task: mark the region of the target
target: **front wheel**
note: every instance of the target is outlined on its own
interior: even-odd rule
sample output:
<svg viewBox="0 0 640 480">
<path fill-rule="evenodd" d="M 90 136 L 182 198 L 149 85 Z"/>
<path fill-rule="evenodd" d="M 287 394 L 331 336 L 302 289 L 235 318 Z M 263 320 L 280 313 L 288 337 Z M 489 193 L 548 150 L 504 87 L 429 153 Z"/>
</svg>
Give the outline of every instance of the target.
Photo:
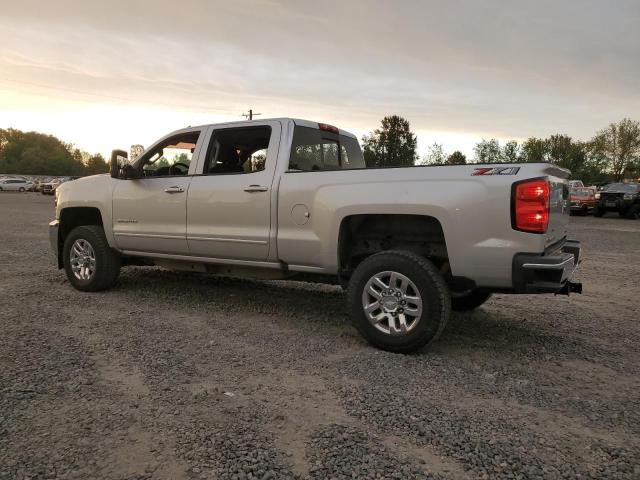
<svg viewBox="0 0 640 480">
<path fill-rule="evenodd" d="M 486 302 L 491 297 L 491 293 L 480 289 L 476 289 L 461 293 L 452 292 L 451 299 L 452 310 L 459 312 L 464 312 L 473 310 Z"/>
<path fill-rule="evenodd" d="M 63 262 L 66 275 L 70 283 L 77 289 L 83 291 L 97 291 L 107 289 L 115 283 L 119 274 L 121 263 L 119 254 L 109 247 L 102 228 L 94 225 L 76 227 L 66 238 L 63 249 Z"/>
<path fill-rule="evenodd" d="M 450 317 L 451 303 L 448 287 L 440 273 L 430 261 L 414 253 L 405 251 L 388 251 L 372 255 L 360 263 L 351 276 L 347 293 L 348 309 L 354 325 L 361 335 L 371 344 L 382 349 L 394 352 L 407 353 L 417 350 L 438 338 Z"/>
<path fill-rule="evenodd" d="M 599 207 L 595 207 L 593 213 L 594 216 L 597 217 L 601 217 L 604 215 L 605 211 L 605 210 Z"/>
</svg>

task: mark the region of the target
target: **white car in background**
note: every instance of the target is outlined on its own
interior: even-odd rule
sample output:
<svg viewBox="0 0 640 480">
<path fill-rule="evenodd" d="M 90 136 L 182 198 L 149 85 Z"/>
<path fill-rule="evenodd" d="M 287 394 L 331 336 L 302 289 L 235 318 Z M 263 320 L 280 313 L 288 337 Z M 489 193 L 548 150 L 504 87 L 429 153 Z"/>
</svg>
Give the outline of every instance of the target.
<svg viewBox="0 0 640 480">
<path fill-rule="evenodd" d="M 16 179 L 6 178 L 0 180 L 0 191 L 15 191 L 24 192 L 29 190 L 33 186 L 32 182 L 24 179 Z"/>
</svg>

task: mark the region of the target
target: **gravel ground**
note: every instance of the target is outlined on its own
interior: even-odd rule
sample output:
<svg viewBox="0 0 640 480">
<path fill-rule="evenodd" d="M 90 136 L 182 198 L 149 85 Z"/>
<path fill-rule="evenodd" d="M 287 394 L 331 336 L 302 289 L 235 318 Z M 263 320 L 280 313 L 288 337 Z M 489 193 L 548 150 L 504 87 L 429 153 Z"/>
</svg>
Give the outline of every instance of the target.
<svg viewBox="0 0 640 480">
<path fill-rule="evenodd" d="M 260 282 L 180 274 L 153 268 L 124 268 L 117 288 L 95 295 L 75 291 L 51 262 L 46 225 L 53 215 L 52 199 L 39 194 L 0 194 L 0 296 L 2 303 L 0 346 L 0 479 L 54 478 L 67 479 L 276 479 L 373 478 L 494 479 L 640 479 L 640 329 L 638 319 L 640 256 L 640 221 L 573 217 L 571 230 L 582 241 L 587 255 L 579 274 L 586 294 L 567 297 L 498 295 L 471 315 L 454 315 L 439 342 L 423 354 L 398 355 L 375 350 L 364 343 L 346 319 L 343 294 L 339 288 L 298 283 Z"/>
</svg>

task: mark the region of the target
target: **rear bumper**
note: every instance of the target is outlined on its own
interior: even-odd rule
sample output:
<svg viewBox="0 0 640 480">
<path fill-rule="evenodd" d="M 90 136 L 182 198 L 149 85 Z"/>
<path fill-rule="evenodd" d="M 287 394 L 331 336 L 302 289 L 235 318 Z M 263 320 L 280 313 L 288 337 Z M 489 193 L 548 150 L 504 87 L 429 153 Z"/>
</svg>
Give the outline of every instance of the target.
<svg viewBox="0 0 640 480">
<path fill-rule="evenodd" d="M 515 254 L 513 262 L 513 276 L 514 288 L 517 293 L 568 293 L 572 291 L 581 292 L 581 285 L 571 282 L 571 278 L 582 259 L 582 251 L 580 241 L 567 240 L 559 250 L 550 255 L 530 254 L 525 253 Z"/>
</svg>

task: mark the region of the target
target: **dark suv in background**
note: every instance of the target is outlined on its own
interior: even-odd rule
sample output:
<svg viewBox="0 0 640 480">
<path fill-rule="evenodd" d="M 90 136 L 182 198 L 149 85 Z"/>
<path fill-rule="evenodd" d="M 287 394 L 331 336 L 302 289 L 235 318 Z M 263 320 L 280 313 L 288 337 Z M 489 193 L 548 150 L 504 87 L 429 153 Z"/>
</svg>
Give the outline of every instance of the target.
<svg viewBox="0 0 640 480">
<path fill-rule="evenodd" d="M 607 212 L 618 212 L 620 216 L 628 218 L 638 218 L 640 215 L 640 184 L 636 183 L 614 183 L 607 186 L 600 193 L 600 198 L 598 203 L 594 210 L 594 216 L 601 217 Z"/>
</svg>

